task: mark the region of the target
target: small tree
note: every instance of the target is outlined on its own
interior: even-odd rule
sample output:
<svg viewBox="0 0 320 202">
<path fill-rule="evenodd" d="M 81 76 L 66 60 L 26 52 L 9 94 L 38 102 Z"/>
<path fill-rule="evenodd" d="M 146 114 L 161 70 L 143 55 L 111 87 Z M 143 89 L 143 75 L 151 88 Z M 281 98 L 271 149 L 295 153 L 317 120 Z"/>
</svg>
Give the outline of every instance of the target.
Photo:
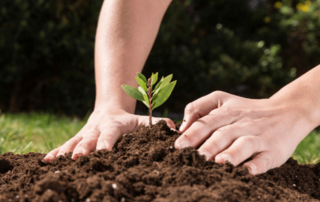
<svg viewBox="0 0 320 202">
<path fill-rule="evenodd" d="M 141 73 L 137 73 L 137 77 L 135 77 L 137 82 L 139 85 L 138 89 L 128 85 L 121 85 L 122 89 L 130 96 L 135 99 L 142 101 L 149 109 L 149 126 L 151 130 L 152 122 L 152 110 L 153 110 L 161 105 L 168 99 L 172 92 L 175 86 L 176 82 L 176 81 L 171 82 L 172 77 L 173 75 L 172 74 L 164 78 L 163 76 L 154 89 L 153 88 L 158 79 L 158 73 L 154 74 L 152 72 L 152 77 L 147 80 L 145 76 Z"/>
</svg>

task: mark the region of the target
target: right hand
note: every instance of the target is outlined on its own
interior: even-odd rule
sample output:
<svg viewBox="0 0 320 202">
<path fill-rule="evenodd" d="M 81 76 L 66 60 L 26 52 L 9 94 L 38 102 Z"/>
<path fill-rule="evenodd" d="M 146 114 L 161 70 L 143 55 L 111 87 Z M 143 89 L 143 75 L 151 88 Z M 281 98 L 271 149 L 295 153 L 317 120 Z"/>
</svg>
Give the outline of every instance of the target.
<svg viewBox="0 0 320 202">
<path fill-rule="evenodd" d="M 49 161 L 60 155 L 64 155 L 65 153 L 72 152 L 72 159 L 76 159 L 84 155 L 88 155 L 91 151 L 98 150 L 105 150 L 105 149 L 110 151 L 116 142 L 123 134 L 136 130 L 140 127 L 149 125 L 149 116 L 141 116 L 132 114 L 120 109 L 116 110 L 95 110 L 90 116 L 86 124 L 76 135 L 61 146 L 49 152 L 43 160 L 45 161 Z M 152 122 L 155 123 L 161 120 L 166 120 L 168 127 L 175 129 L 175 125 L 173 121 L 167 118 L 154 118 L 153 116 Z"/>
</svg>

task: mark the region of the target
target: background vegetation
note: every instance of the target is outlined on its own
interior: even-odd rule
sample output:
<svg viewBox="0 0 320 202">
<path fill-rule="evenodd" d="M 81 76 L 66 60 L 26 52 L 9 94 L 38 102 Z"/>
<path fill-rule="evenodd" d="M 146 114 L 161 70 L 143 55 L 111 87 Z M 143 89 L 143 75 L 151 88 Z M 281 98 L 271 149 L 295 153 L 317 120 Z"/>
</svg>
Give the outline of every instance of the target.
<svg viewBox="0 0 320 202">
<path fill-rule="evenodd" d="M 242 96 L 255 98 L 268 97 L 284 85 L 319 63 L 320 20 L 320 0 L 309 1 L 287 0 L 279 1 L 265 0 L 178 0 L 172 2 L 165 16 L 153 49 L 144 69 L 145 74 L 158 71 L 162 75 L 174 74 L 174 79 L 178 80 L 177 87 L 170 100 L 161 110 L 166 109 L 182 113 L 186 104 L 215 90 L 222 90 Z M 0 109 L 13 112 L 30 111 L 42 111 L 58 114 L 78 115 L 83 116 L 92 109 L 95 97 L 93 55 L 95 31 L 102 0 L 91 1 L 69 0 L 46 1 L 42 0 L 0 0 L 0 7 Z M 145 110 L 141 104 L 137 107 Z"/>
</svg>

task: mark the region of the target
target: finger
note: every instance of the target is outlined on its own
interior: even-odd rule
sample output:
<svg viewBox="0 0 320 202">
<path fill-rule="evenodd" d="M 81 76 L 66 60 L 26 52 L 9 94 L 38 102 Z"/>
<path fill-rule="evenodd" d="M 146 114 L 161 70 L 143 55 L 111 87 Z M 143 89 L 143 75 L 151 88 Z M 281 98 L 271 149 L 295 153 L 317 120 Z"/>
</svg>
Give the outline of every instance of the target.
<svg viewBox="0 0 320 202">
<path fill-rule="evenodd" d="M 279 159 L 271 152 L 269 151 L 264 151 L 255 156 L 251 161 L 246 162 L 243 166 L 247 167 L 249 171 L 249 173 L 255 175 L 267 172 L 270 169 L 280 166 L 283 162 L 277 165 L 275 159 Z"/>
<path fill-rule="evenodd" d="M 156 117 L 152 117 L 152 124 L 155 124 L 162 120 L 164 120 L 167 124 L 168 127 L 172 129 L 175 129 L 176 128 L 175 124 L 171 119 L 167 118 Z M 141 126 L 149 126 L 149 117 L 147 116 L 139 116 L 138 119 L 138 125 Z"/>
<path fill-rule="evenodd" d="M 109 128 L 102 130 L 102 131 L 97 141 L 97 145 L 96 149 L 99 150 L 107 150 L 111 151 L 114 145 L 120 137 L 122 135 L 119 128 Z"/>
<path fill-rule="evenodd" d="M 199 119 L 193 123 L 191 127 L 181 136 L 176 140 L 175 145 L 176 149 L 181 149 L 189 146 L 196 147 L 202 143 L 204 141 L 217 129 L 230 124 L 234 122 L 238 119 L 238 116 L 227 113 L 222 109 L 224 108 L 220 108 L 215 110 L 214 114 L 210 114 L 204 117 Z"/>
<path fill-rule="evenodd" d="M 243 130 L 247 130 L 240 125 L 232 124 L 231 124 L 218 129 L 218 130 L 213 133 L 198 150 L 200 155 L 205 155 L 205 156 L 207 160 L 212 159 L 219 153 L 226 149 L 238 138 L 248 133 Z"/>
<path fill-rule="evenodd" d="M 76 160 L 79 157 L 84 155 L 88 155 L 91 151 L 95 150 L 98 138 L 100 134 L 100 132 L 96 127 L 92 127 L 92 129 L 89 125 L 88 129 L 83 131 L 83 133 L 86 133 L 82 140 L 78 143 L 74 149 L 72 157 L 72 159 Z"/>
<path fill-rule="evenodd" d="M 193 122 L 206 115 L 211 111 L 214 109 L 221 107 L 222 105 L 225 101 L 226 97 L 228 94 L 223 92 L 217 91 L 214 92 L 201 98 L 200 98 L 188 104 L 185 109 L 184 117 L 183 122 L 180 128 L 180 132 L 183 132 L 192 125 Z"/>
<path fill-rule="evenodd" d="M 243 136 L 239 138 L 230 146 L 230 147 L 215 157 L 215 162 L 222 164 L 228 161 L 235 166 L 239 165 L 239 164 L 247 159 L 257 152 L 263 151 L 261 140 L 261 138 L 254 136 Z"/>
<path fill-rule="evenodd" d="M 62 147 L 59 147 L 51 151 L 44 157 L 42 161 L 50 161 L 54 159 L 59 151 L 59 149 Z"/>
<path fill-rule="evenodd" d="M 155 118 L 155 123 L 160 122 L 158 121 L 164 120 L 167 124 L 168 127 L 175 130 L 176 128 L 175 124 L 171 119 L 167 118 Z"/>
<path fill-rule="evenodd" d="M 57 152 L 57 156 L 63 155 L 67 153 L 72 152 L 77 144 L 82 140 L 82 135 L 77 135 L 75 136 L 69 140 L 63 145 L 61 147 L 58 153 Z"/>
</svg>

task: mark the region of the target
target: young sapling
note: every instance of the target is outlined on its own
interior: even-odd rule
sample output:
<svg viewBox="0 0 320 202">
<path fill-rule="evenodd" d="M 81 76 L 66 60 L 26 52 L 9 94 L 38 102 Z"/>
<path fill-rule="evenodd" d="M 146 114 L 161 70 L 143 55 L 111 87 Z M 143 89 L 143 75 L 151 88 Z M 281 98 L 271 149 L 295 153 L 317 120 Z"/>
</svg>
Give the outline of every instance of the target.
<svg viewBox="0 0 320 202">
<path fill-rule="evenodd" d="M 158 79 L 158 73 L 154 74 L 152 72 L 152 77 L 147 80 L 145 76 L 141 73 L 137 73 L 137 77 L 135 77 L 138 84 L 139 84 L 138 89 L 134 87 L 127 85 L 121 85 L 122 89 L 130 96 L 135 99 L 142 101 L 149 109 L 149 126 L 151 130 L 152 122 L 152 110 L 153 110 L 161 105 L 168 99 L 172 92 L 175 86 L 176 82 L 177 81 L 171 81 L 173 75 L 172 74 L 164 78 L 164 77 L 159 81 L 157 85 L 153 88 Z"/>
</svg>

